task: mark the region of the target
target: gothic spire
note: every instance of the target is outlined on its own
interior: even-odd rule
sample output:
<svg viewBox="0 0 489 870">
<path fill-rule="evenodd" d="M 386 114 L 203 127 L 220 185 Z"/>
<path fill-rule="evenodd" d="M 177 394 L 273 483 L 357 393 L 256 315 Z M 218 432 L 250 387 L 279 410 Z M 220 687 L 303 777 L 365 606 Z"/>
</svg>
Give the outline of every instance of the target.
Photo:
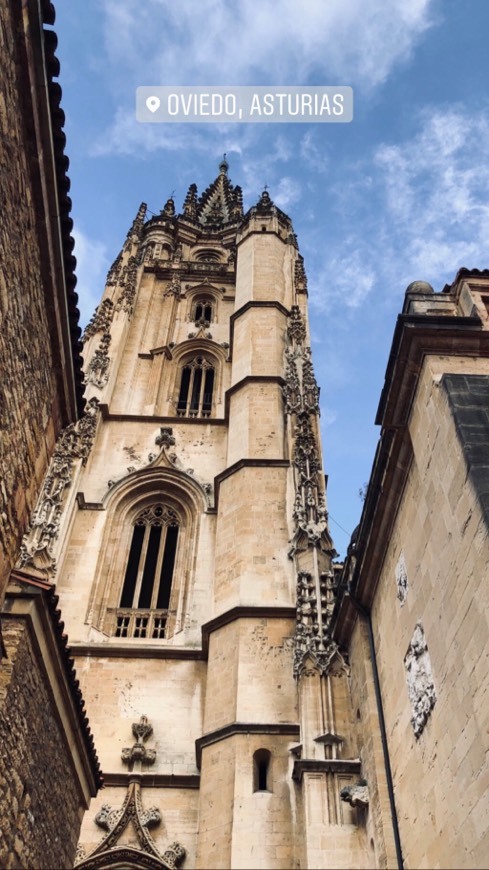
<svg viewBox="0 0 489 870">
<path fill-rule="evenodd" d="M 183 210 L 185 216 L 205 226 L 214 227 L 220 227 L 240 220 L 243 214 L 242 193 L 240 186 L 233 186 L 227 174 L 229 166 L 225 154 L 219 165 L 219 174 L 197 200 L 197 185 L 190 186 L 185 200 Z"/>
</svg>

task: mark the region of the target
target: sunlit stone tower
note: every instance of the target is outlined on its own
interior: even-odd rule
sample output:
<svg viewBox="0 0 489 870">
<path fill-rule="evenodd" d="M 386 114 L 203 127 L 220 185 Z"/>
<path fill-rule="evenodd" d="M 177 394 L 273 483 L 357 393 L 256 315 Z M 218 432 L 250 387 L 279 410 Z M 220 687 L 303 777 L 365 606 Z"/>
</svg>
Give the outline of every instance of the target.
<svg viewBox="0 0 489 870">
<path fill-rule="evenodd" d="M 20 565 L 55 581 L 107 786 L 82 825 L 80 867 L 310 868 L 368 866 L 366 844 L 372 833 L 365 819 L 367 788 L 357 785 L 361 774 L 350 711 L 347 661 L 327 634 L 335 587 L 319 432 L 319 392 L 314 376 L 309 345 L 306 278 L 291 222 L 264 191 L 256 205 L 243 215 L 241 190 L 231 184 L 225 159 L 215 180 L 200 197 L 192 184 L 179 216 L 170 198 L 159 215 L 147 220 L 143 204 L 109 273 L 103 298 L 85 333 L 84 350 L 88 405 L 83 420 L 62 435 L 23 551 Z"/>
</svg>

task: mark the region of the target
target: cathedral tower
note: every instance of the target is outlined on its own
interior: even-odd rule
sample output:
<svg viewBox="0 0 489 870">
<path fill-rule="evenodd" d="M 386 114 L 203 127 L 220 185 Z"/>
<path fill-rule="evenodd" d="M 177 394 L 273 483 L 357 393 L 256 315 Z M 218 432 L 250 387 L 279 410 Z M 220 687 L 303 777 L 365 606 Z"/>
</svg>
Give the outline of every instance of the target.
<svg viewBox="0 0 489 870">
<path fill-rule="evenodd" d="M 83 824 L 78 865 L 86 870 L 101 866 L 233 868 L 363 867 L 376 864 L 365 844 L 372 838 L 382 854 L 381 807 L 370 822 L 350 710 L 347 661 L 327 634 L 335 587 L 319 432 L 319 393 L 311 363 L 305 274 L 291 222 L 264 191 L 256 205 L 243 215 L 241 189 L 230 182 L 225 158 L 213 183 L 200 196 L 192 183 L 179 215 L 170 197 L 159 215 L 147 218 L 142 204 L 108 276 L 105 293 L 83 336 L 88 408 L 83 419 L 62 435 L 22 552 L 21 567 L 55 581 L 107 786 Z"/>
</svg>

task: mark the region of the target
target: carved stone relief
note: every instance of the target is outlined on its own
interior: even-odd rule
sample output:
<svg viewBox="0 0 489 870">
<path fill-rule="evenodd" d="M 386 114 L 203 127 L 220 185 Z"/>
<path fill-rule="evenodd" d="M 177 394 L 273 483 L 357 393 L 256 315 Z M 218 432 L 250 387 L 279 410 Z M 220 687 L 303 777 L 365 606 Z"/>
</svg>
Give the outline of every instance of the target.
<svg viewBox="0 0 489 870">
<path fill-rule="evenodd" d="M 97 398 L 93 398 L 88 403 L 85 413 L 76 424 L 70 424 L 61 434 L 54 451 L 37 504 L 32 516 L 30 528 L 24 536 L 21 546 L 18 567 L 32 567 L 42 571 L 51 579 L 54 575 L 56 568 L 53 547 L 58 536 L 62 513 L 64 491 L 71 485 L 74 464 L 79 458 L 85 466 L 94 438 L 99 414 Z"/>
<path fill-rule="evenodd" d="M 119 283 L 122 289 L 115 306 L 115 310 L 127 312 L 131 317 L 133 310 L 136 291 L 137 267 L 137 259 L 132 255 L 128 260 L 127 264 L 123 269 Z"/>
<path fill-rule="evenodd" d="M 98 388 L 102 388 L 107 384 L 109 375 L 110 358 L 108 354 L 108 350 L 111 340 L 110 332 L 106 331 L 103 335 L 99 345 L 89 363 L 86 370 L 86 382 L 92 384 Z"/>
<path fill-rule="evenodd" d="M 408 578 L 405 560 L 403 552 L 401 551 L 395 570 L 395 576 L 397 588 L 397 598 L 399 599 L 401 607 L 402 607 L 406 599 L 408 592 Z"/>
<path fill-rule="evenodd" d="M 369 804 L 369 791 L 368 786 L 365 780 L 363 780 L 355 784 L 342 788 L 340 792 L 340 798 L 354 807 L 358 806 L 366 808 Z"/>
<path fill-rule="evenodd" d="M 404 660 L 406 672 L 407 687 L 413 715 L 411 721 L 416 738 L 420 736 L 436 702 L 436 695 L 432 672 L 431 662 L 422 624 L 418 621 Z"/>
<path fill-rule="evenodd" d="M 83 341 L 85 342 L 91 337 L 98 332 L 106 333 L 106 332 L 110 331 L 114 310 L 113 301 L 106 297 L 96 309 L 91 319 L 85 329 L 83 336 Z"/>
</svg>

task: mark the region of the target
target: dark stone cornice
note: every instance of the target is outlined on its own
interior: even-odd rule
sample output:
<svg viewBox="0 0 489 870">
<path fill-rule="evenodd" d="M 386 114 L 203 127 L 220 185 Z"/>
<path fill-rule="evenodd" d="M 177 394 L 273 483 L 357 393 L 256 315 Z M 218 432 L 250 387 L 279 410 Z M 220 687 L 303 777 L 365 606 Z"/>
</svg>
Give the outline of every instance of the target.
<svg viewBox="0 0 489 870">
<path fill-rule="evenodd" d="M 290 312 L 283 304 L 275 300 L 250 300 L 243 305 L 232 314 L 230 318 L 230 345 L 229 360 L 232 360 L 234 340 L 234 325 L 236 320 L 251 309 L 275 308 L 283 314 L 285 318 L 289 318 Z"/>
<path fill-rule="evenodd" d="M 127 788 L 130 782 L 137 781 L 142 788 L 167 788 L 190 789 L 199 789 L 200 785 L 200 776 L 197 774 L 157 774 L 149 773 L 135 774 L 131 772 L 122 771 L 114 773 L 104 772 L 103 777 L 105 787 L 123 787 Z"/>
<path fill-rule="evenodd" d="M 329 759 L 325 760 L 307 759 L 296 760 L 293 769 L 292 778 L 301 784 L 304 773 L 314 772 L 315 773 L 340 773 L 359 774 L 361 771 L 361 763 L 359 759 L 350 760 L 348 759 Z"/>
<path fill-rule="evenodd" d="M 216 476 L 214 480 L 215 490 L 215 505 L 217 509 L 219 499 L 220 487 L 222 482 L 245 468 L 255 467 L 260 468 L 267 467 L 272 468 L 288 468 L 290 464 L 289 460 L 280 458 L 272 459 L 248 458 L 244 458 L 237 461 Z"/>
<path fill-rule="evenodd" d="M 297 739 L 300 734 L 300 724 L 290 723 L 245 723 L 235 722 L 215 730 L 204 735 L 195 741 L 196 751 L 196 763 L 199 770 L 201 766 L 202 751 L 207 747 L 216 743 L 237 735 L 254 734 L 289 736 Z"/>
<path fill-rule="evenodd" d="M 236 606 L 214 618 L 202 626 L 202 646 L 203 654 L 207 660 L 210 635 L 224 626 L 229 624 L 234 621 L 242 619 L 289 619 L 295 621 L 296 615 L 296 608 L 283 606 Z"/>
</svg>

